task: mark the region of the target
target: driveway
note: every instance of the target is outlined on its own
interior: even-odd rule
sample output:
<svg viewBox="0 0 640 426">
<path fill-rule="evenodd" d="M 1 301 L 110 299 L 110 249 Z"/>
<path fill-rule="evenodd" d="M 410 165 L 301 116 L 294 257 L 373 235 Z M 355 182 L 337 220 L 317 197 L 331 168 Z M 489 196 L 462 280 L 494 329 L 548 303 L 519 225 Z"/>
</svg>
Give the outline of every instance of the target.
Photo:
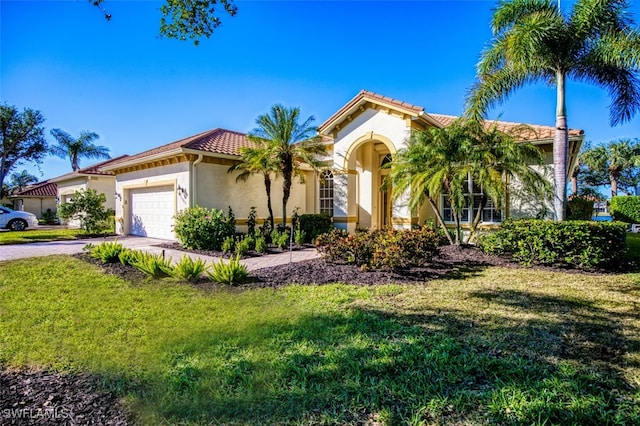
<svg viewBox="0 0 640 426">
<path fill-rule="evenodd" d="M 117 237 L 107 237 L 78 240 L 59 241 L 9 245 L 0 245 L 0 261 L 14 260 L 23 258 L 38 257 L 59 254 L 73 254 L 82 252 L 82 248 L 89 243 L 98 244 L 104 241 L 113 241 Z M 315 248 L 298 250 L 291 252 L 249 258 L 241 260 L 249 270 L 253 270 L 268 267 L 317 258 L 319 254 Z M 170 257 L 177 261 L 186 253 L 178 250 L 166 249 L 160 246 L 170 241 L 152 238 L 131 236 L 118 236 L 117 241 L 127 248 L 140 250 L 156 254 L 164 253 L 165 257 Z M 195 254 L 188 254 L 195 258 L 200 258 L 208 262 L 219 261 L 219 258 Z"/>
</svg>

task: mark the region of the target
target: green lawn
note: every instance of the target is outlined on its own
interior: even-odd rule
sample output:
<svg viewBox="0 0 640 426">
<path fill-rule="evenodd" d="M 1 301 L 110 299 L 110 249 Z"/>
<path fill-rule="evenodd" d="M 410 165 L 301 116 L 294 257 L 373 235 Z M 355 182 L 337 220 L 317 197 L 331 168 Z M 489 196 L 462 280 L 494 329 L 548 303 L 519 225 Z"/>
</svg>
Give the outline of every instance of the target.
<svg viewBox="0 0 640 426">
<path fill-rule="evenodd" d="M 628 233 L 627 236 L 628 256 L 631 257 L 640 259 L 640 233 Z"/>
<path fill-rule="evenodd" d="M 449 279 L 434 281 L 426 285 L 390 285 L 363 287 L 346 285 L 292 286 L 280 289 L 206 290 L 170 281 L 129 283 L 74 258 L 60 256 L 0 263 L 0 365 L 7 367 L 35 367 L 93 374 L 108 389 L 117 391 L 141 424 L 412 424 L 639 424 L 640 415 L 640 274 L 598 276 L 497 268 L 461 270 Z"/>
<path fill-rule="evenodd" d="M 16 244 L 20 244 L 36 242 L 56 241 L 63 240 L 72 240 L 85 237 L 84 231 L 80 229 L 70 229 L 60 228 L 58 229 L 49 229 L 43 230 L 37 229 L 21 231 L 14 231 L 0 232 L 0 245 Z"/>
</svg>

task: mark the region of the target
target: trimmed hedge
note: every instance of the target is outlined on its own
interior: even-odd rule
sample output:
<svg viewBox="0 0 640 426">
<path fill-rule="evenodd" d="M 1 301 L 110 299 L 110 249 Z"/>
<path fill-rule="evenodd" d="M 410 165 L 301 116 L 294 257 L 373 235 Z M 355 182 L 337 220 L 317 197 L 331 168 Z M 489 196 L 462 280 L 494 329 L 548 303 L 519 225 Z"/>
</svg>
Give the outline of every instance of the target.
<svg viewBox="0 0 640 426">
<path fill-rule="evenodd" d="M 565 265 L 584 268 L 602 267 L 610 268 L 618 266 L 626 251 L 626 224 L 619 222 L 605 222 L 571 221 L 557 222 L 534 219 L 510 220 L 504 222 L 498 231 L 483 236 L 479 242 L 480 247 L 485 253 L 496 254 L 511 254 L 515 260 L 525 265 L 539 264 L 548 265 Z"/>
<path fill-rule="evenodd" d="M 224 242 L 227 237 L 234 237 L 235 231 L 234 217 L 232 215 L 226 216 L 221 210 L 205 208 L 198 206 L 180 211 L 175 217 L 175 225 L 174 230 L 180 242 L 184 247 L 192 249 L 214 250 L 220 251 Z"/>
<path fill-rule="evenodd" d="M 594 203 L 593 199 L 585 197 L 577 196 L 572 196 L 567 200 L 568 211 L 567 220 L 591 220 L 593 213 L 593 207 Z"/>
<path fill-rule="evenodd" d="M 354 234 L 349 234 L 344 231 L 336 229 L 329 233 L 323 234 L 316 239 L 316 247 L 323 257 L 332 262 L 352 264 L 366 268 L 370 267 L 375 269 L 386 268 L 394 270 L 423 265 L 431 261 L 438 252 L 438 246 L 444 243 L 443 236 L 432 228 L 426 226 L 421 228 L 412 230 L 398 230 L 390 229 L 370 231 L 358 231 Z"/>
<path fill-rule="evenodd" d="M 610 212 L 615 220 L 630 223 L 640 223 L 640 196 L 616 196 L 611 198 L 610 207 Z"/>
<path fill-rule="evenodd" d="M 299 216 L 299 229 L 305 233 L 305 242 L 313 242 L 320 235 L 331 232 L 333 229 L 333 225 L 332 218 L 326 214 L 304 214 Z"/>
</svg>

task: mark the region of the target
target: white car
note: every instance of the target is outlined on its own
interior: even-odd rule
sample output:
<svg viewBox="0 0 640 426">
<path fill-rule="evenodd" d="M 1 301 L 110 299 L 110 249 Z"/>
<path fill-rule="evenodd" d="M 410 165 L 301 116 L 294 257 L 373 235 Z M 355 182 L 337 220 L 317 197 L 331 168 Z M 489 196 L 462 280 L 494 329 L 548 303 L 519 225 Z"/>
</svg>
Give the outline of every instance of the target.
<svg viewBox="0 0 640 426">
<path fill-rule="evenodd" d="M 29 227 L 38 227 L 38 219 L 34 214 L 22 211 L 15 211 L 6 207 L 0 207 L 0 228 L 4 228 L 17 231 L 23 230 Z"/>
</svg>

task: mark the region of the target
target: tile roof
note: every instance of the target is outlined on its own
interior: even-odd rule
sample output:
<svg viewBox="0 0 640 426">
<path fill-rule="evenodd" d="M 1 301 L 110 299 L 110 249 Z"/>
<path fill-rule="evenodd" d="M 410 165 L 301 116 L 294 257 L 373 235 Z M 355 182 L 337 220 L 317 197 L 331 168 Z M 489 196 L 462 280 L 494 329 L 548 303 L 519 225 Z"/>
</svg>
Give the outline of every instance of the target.
<svg viewBox="0 0 640 426">
<path fill-rule="evenodd" d="M 361 90 L 358 94 L 322 124 L 318 127 L 321 131 L 333 124 L 336 120 L 363 100 L 367 100 L 389 104 L 413 113 L 418 116 L 427 116 L 446 127 L 459 117 L 448 115 L 429 113 L 426 114 L 423 107 L 404 102 L 393 98 L 381 95 L 365 90 Z M 522 123 L 517 123 L 492 120 L 486 123 L 487 127 L 495 123 L 500 131 L 507 132 L 514 130 L 519 126 L 518 135 L 522 140 L 553 139 L 555 132 L 555 127 L 551 126 L 545 126 Z M 569 129 L 569 136 L 576 136 L 584 134 L 584 130 L 573 129 Z"/>
<path fill-rule="evenodd" d="M 237 156 L 240 154 L 239 149 L 242 147 L 249 147 L 253 146 L 244 133 L 237 132 L 219 128 L 216 128 L 167 144 L 133 155 L 127 157 L 113 163 L 115 164 L 137 160 L 141 160 L 147 157 L 164 154 L 177 149 L 188 149 L 202 151 L 210 153 Z"/>
<path fill-rule="evenodd" d="M 51 179 L 52 180 L 59 181 L 72 178 L 81 175 L 85 174 L 98 175 L 104 175 L 108 176 L 113 175 L 113 172 L 108 171 L 101 169 L 104 167 L 128 157 L 129 156 L 125 154 L 111 159 L 82 168 L 76 171 L 73 171 L 68 173 Z"/>
<path fill-rule="evenodd" d="M 9 197 L 57 197 L 57 186 L 54 182 L 45 181 L 43 182 L 37 183 L 29 186 L 19 192 L 14 193 Z"/>
<path fill-rule="evenodd" d="M 536 125 L 524 123 L 519 123 L 491 120 L 485 122 L 485 128 L 495 124 L 499 130 L 506 133 L 515 130 L 518 137 L 522 140 L 553 139 L 555 132 L 555 127 Z M 455 116 L 429 113 L 429 115 L 446 127 L 460 117 Z M 573 129 L 569 129 L 569 136 L 578 136 L 584 134 L 584 130 Z"/>
</svg>

